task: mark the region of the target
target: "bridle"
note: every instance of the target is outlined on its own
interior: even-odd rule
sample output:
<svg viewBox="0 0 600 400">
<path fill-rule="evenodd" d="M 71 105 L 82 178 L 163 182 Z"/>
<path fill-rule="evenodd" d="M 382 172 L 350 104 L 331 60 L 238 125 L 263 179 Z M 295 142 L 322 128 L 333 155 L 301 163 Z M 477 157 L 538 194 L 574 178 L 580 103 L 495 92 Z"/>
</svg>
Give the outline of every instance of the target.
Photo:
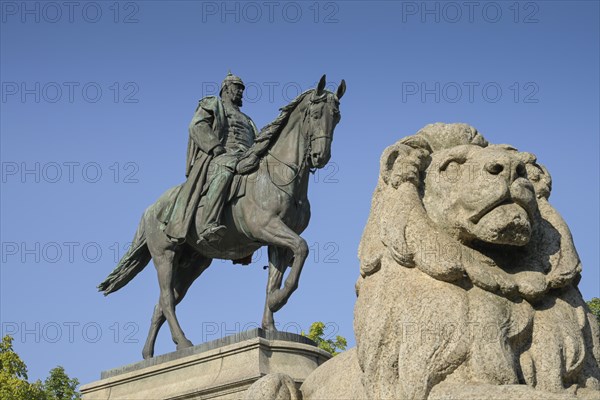
<svg viewBox="0 0 600 400">
<path fill-rule="evenodd" d="M 310 103 L 304 112 L 302 122 L 302 126 L 307 126 L 307 128 L 302 130 L 301 134 L 304 140 L 305 144 L 301 163 L 299 167 L 293 164 L 285 162 L 272 154 L 270 149 L 268 150 L 267 155 L 272 157 L 295 172 L 292 178 L 287 182 L 282 184 L 274 181 L 269 169 L 268 157 L 264 158 L 266 164 L 267 174 L 271 182 L 280 189 L 293 183 L 306 168 L 312 149 L 312 144 L 314 140 L 321 139 L 325 139 L 331 141 L 332 139 L 331 135 L 326 135 L 314 136 L 310 127 L 310 123 L 306 123 L 306 121 L 310 115 L 311 107 L 315 104 L 317 104 L 323 101 L 327 101 L 328 94 L 324 94 L 326 95 L 317 99 L 309 99 Z M 314 174 L 318 168 L 315 167 L 309 168 L 308 167 L 309 173 Z"/>
</svg>

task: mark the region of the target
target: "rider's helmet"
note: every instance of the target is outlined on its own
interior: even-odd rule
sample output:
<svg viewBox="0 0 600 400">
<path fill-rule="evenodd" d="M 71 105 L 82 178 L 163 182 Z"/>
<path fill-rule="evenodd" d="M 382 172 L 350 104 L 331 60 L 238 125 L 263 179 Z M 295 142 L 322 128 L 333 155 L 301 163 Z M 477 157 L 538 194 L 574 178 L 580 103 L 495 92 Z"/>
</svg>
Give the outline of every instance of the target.
<svg viewBox="0 0 600 400">
<path fill-rule="evenodd" d="M 221 85 L 221 88 L 219 94 L 221 97 L 224 88 L 228 85 L 232 84 L 236 84 L 240 85 L 244 88 L 246 87 L 245 86 L 241 78 L 232 74 L 230 70 L 227 75 L 223 81 Z"/>
</svg>

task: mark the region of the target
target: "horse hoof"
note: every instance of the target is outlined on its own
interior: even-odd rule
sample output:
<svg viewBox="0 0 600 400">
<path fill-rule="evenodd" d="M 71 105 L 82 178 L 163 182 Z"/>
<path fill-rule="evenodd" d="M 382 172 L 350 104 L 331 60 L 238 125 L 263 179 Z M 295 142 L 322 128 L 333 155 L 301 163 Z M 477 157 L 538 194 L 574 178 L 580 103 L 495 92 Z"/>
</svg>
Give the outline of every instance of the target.
<svg viewBox="0 0 600 400">
<path fill-rule="evenodd" d="M 279 331 L 275 328 L 274 324 L 266 324 L 268 325 L 263 325 L 262 328 L 265 332 L 275 332 Z"/>
<path fill-rule="evenodd" d="M 143 350 L 142 355 L 144 360 L 148 359 L 153 357 L 153 352 L 151 351 Z"/>
<path fill-rule="evenodd" d="M 179 350 L 191 347 L 193 346 L 193 344 L 190 340 L 186 339 L 177 344 L 176 349 Z"/>
</svg>

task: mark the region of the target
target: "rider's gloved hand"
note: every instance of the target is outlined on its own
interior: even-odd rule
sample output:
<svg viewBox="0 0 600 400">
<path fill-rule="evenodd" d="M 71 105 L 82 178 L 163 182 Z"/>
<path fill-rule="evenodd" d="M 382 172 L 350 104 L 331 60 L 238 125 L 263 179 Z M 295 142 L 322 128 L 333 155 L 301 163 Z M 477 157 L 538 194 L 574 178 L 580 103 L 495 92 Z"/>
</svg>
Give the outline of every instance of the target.
<svg viewBox="0 0 600 400">
<path fill-rule="evenodd" d="M 258 165 L 260 160 L 256 154 L 251 152 L 246 156 L 240 160 L 236 167 L 236 171 L 240 174 L 245 174 L 250 172 L 255 169 Z"/>
</svg>

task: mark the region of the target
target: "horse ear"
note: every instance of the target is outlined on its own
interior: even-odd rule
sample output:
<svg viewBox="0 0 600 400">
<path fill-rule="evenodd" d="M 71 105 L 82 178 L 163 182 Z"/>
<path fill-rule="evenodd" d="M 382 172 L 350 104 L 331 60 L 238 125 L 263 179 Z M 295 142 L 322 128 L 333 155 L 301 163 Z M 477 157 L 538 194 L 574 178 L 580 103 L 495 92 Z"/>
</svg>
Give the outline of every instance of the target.
<svg viewBox="0 0 600 400">
<path fill-rule="evenodd" d="M 336 95 L 339 101 L 341 99 L 344 94 L 346 90 L 346 84 L 344 79 L 343 78 L 337 90 Z"/>
<path fill-rule="evenodd" d="M 326 85 L 326 75 L 324 74 L 321 78 L 318 84 L 316 91 L 316 95 L 319 96 L 322 94 L 324 89 Z"/>
</svg>

